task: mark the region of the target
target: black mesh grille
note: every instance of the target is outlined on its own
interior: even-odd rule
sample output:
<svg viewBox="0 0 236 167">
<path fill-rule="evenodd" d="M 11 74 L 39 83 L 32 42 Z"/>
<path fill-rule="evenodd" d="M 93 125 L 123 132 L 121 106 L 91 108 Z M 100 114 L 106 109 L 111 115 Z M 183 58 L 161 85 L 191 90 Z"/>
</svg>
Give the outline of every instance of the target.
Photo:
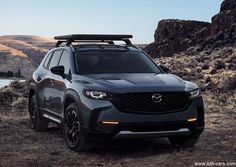
<svg viewBox="0 0 236 167">
<path fill-rule="evenodd" d="M 184 92 L 158 92 L 160 93 L 154 92 L 146 93 L 130 93 L 119 95 L 113 103 L 121 112 L 142 113 L 160 113 L 171 112 L 175 112 L 183 110 L 187 107 L 189 103 L 189 99 L 187 94 Z M 159 102 L 154 102 L 152 96 L 155 95 L 161 95 L 161 99 L 163 99 Z"/>
</svg>

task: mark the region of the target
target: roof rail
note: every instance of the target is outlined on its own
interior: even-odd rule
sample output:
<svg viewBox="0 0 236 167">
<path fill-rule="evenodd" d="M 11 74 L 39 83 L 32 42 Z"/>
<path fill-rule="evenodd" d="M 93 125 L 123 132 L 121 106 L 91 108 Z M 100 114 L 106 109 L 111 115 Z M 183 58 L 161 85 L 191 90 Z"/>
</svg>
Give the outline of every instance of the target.
<svg viewBox="0 0 236 167">
<path fill-rule="evenodd" d="M 117 35 L 93 34 L 71 34 L 73 35 L 55 36 L 54 39 L 57 40 L 58 40 L 56 47 L 60 46 L 62 43 L 66 43 L 67 47 L 68 46 L 73 42 L 91 42 L 95 43 L 99 42 L 111 44 L 114 44 L 113 40 L 114 41 L 123 41 L 127 44 L 125 45 L 132 45 L 131 41 L 129 39 L 133 37 L 132 35 Z"/>
</svg>

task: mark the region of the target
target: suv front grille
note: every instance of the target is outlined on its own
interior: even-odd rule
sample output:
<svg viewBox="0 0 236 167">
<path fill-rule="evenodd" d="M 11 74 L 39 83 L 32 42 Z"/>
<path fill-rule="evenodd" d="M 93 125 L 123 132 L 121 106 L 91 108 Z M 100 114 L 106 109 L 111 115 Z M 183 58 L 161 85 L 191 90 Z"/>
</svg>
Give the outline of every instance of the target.
<svg viewBox="0 0 236 167">
<path fill-rule="evenodd" d="M 172 112 L 176 112 L 184 110 L 188 105 L 189 103 L 189 98 L 187 93 L 185 92 L 149 92 L 145 93 L 130 93 L 119 95 L 114 99 L 117 99 L 113 101 L 114 106 L 120 110 L 121 112 L 138 113 L 152 113 L 154 114 Z M 161 95 L 161 101 L 155 102 L 153 100 L 153 95 Z"/>
</svg>

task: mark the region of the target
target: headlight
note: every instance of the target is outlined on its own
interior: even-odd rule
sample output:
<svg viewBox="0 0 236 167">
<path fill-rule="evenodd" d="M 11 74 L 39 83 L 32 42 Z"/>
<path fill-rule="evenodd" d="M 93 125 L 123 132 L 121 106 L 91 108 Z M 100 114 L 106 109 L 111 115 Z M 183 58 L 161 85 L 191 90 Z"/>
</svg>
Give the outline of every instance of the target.
<svg viewBox="0 0 236 167">
<path fill-rule="evenodd" d="M 197 90 L 194 90 L 189 93 L 190 95 L 190 97 L 193 97 L 191 98 L 201 95 L 201 93 L 200 89 L 195 89 Z"/>
<path fill-rule="evenodd" d="M 108 96 L 107 95 L 105 92 L 97 91 L 86 90 L 84 91 L 86 96 L 90 98 L 97 99 L 104 99 Z"/>
</svg>

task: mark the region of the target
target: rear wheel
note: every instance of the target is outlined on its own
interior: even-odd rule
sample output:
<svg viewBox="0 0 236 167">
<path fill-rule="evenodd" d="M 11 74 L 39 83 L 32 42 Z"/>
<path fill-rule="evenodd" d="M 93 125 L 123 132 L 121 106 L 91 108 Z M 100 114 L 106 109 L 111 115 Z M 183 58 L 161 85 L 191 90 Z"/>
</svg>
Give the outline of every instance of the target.
<svg viewBox="0 0 236 167">
<path fill-rule="evenodd" d="M 193 147 L 197 142 L 199 138 L 199 136 L 195 137 L 197 136 L 180 136 L 178 137 L 170 137 L 169 140 L 171 143 L 172 144 L 175 146 L 180 147 Z"/>
<path fill-rule="evenodd" d="M 40 118 L 38 111 L 38 107 L 37 100 L 35 96 L 36 95 L 33 95 L 30 100 L 29 108 L 30 122 L 30 127 L 36 131 L 45 131 L 43 130 L 47 129 L 48 125 L 49 122 L 47 120 Z"/>
<path fill-rule="evenodd" d="M 92 146 L 90 142 L 85 138 L 81 130 L 81 123 L 78 111 L 77 105 L 74 103 L 72 103 L 66 108 L 65 115 L 63 123 L 63 129 L 64 139 L 68 147 L 72 150 L 78 152 L 88 151 L 90 150 Z"/>
</svg>

